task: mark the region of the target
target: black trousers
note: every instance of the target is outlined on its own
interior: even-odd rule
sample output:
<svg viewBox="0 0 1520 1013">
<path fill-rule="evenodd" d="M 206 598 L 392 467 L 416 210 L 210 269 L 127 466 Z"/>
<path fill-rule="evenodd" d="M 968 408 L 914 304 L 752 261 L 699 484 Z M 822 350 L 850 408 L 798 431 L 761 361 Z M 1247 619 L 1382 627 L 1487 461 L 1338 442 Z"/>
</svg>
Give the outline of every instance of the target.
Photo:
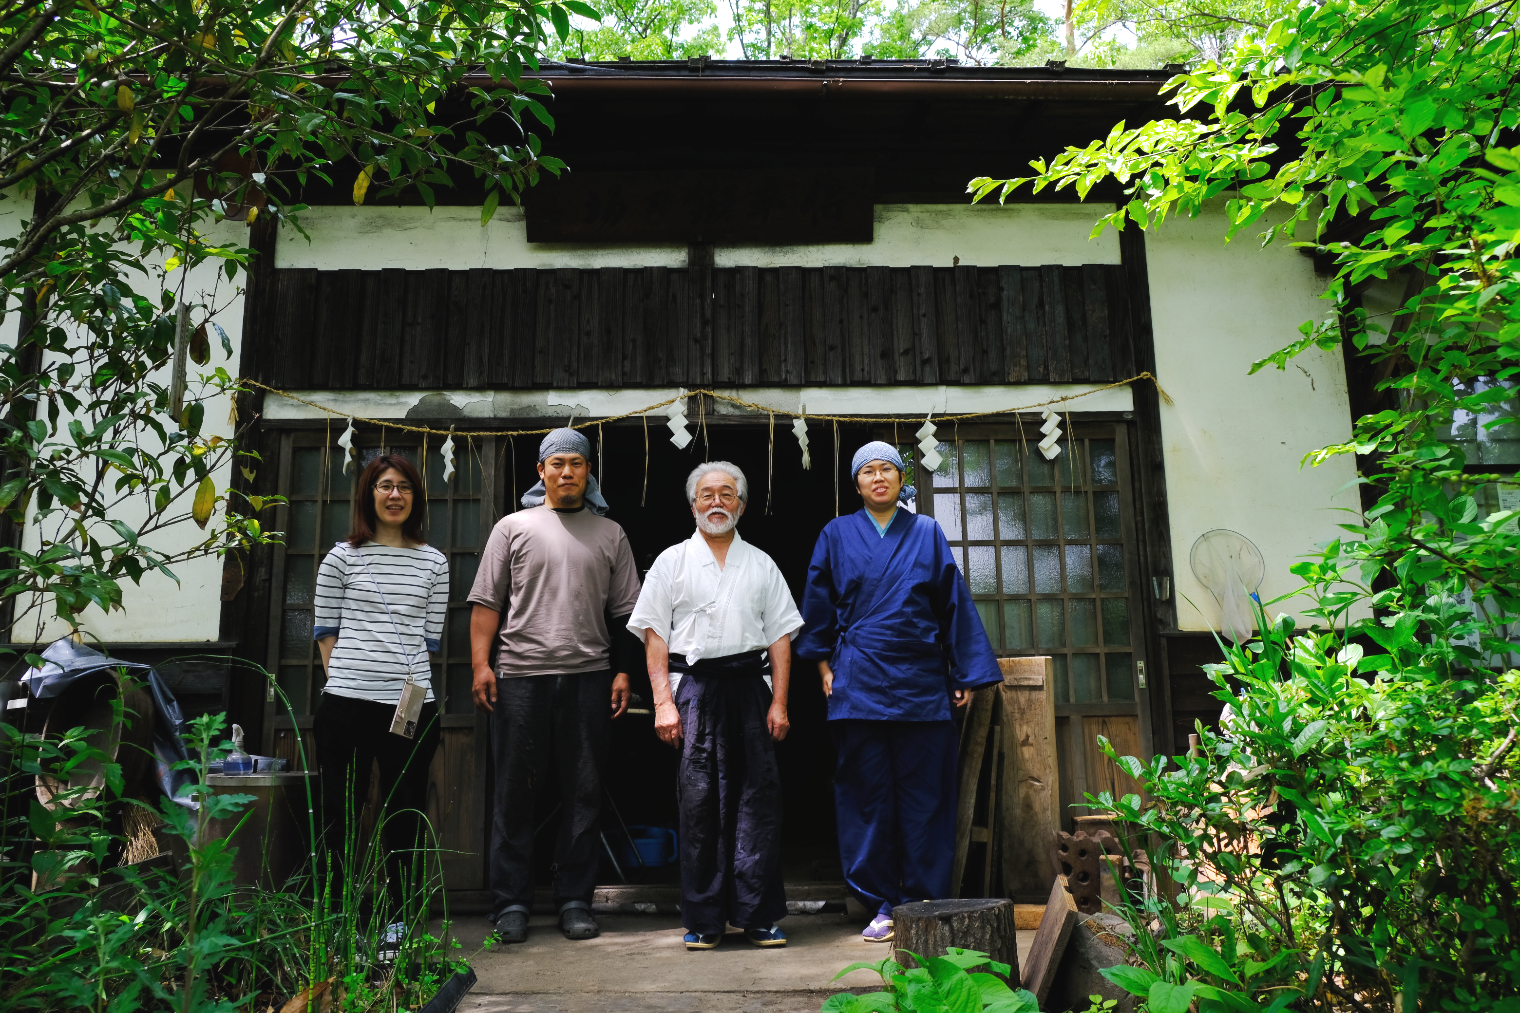
<svg viewBox="0 0 1520 1013">
<path fill-rule="evenodd" d="M 600 818 L 603 767 L 608 749 L 612 671 L 543 675 L 498 679 L 491 728 L 495 781 L 490 863 L 491 921 L 512 909 L 531 911 L 534 889 L 535 805 L 541 788 L 554 774 L 561 794 L 561 818 L 554 851 L 553 889 L 556 907 L 572 902 L 591 903 L 600 859 Z"/>
<path fill-rule="evenodd" d="M 780 850 L 782 808 L 779 772 L 766 718 L 773 696 L 760 674 L 701 674 L 689 671 L 682 676 L 676 699 L 684 737 L 678 776 L 679 832 L 683 924 L 690 933 L 722 934 L 728 921 L 743 929 L 769 927 L 787 914 Z"/>
<path fill-rule="evenodd" d="M 372 765 L 378 760 L 380 797 L 383 805 L 383 842 L 387 852 L 387 891 L 393 911 L 399 911 L 404 897 L 404 881 L 418 882 L 425 868 L 419 848 L 428 846 L 422 814 L 426 806 L 429 769 L 441 737 L 436 702 L 423 705 L 416 738 L 409 740 L 388 731 L 397 706 L 324 693 L 313 720 L 318 768 L 321 772 L 322 836 L 330 872 L 341 877 L 357 875 L 357 869 L 350 870 L 347 854 L 350 828 L 357 829 L 362 809 L 369 794 Z"/>
</svg>

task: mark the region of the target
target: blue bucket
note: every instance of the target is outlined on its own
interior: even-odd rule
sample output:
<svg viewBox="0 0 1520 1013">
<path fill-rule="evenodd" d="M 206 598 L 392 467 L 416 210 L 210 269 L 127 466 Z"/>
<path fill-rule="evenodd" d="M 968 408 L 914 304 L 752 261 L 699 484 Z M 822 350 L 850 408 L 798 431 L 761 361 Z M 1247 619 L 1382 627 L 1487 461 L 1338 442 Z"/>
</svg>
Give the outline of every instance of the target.
<svg viewBox="0 0 1520 1013">
<path fill-rule="evenodd" d="M 661 867 L 673 863 L 677 857 L 677 838 L 674 830 L 662 827 L 640 826 L 628 826 L 632 841 L 619 841 L 619 860 L 625 872 L 640 867 L 640 859 L 644 867 Z M 637 858 L 633 852 L 637 848 Z"/>
</svg>

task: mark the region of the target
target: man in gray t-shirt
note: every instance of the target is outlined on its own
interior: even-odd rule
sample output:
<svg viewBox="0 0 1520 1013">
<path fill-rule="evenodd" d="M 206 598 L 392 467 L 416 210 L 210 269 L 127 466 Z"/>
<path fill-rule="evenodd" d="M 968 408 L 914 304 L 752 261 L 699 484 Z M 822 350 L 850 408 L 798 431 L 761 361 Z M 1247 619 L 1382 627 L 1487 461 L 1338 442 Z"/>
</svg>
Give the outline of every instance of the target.
<svg viewBox="0 0 1520 1013">
<path fill-rule="evenodd" d="M 638 575 L 627 537 L 619 525 L 603 516 L 608 508 L 589 470 L 590 442 L 574 429 L 558 429 L 546 436 L 539 450 L 540 483 L 522 497 L 525 508 L 497 522 L 484 550 L 469 599 L 474 605 L 471 621 L 474 702 L 491 715 L 495 786 L 490 859 L 491 919 L 501 942 L 524 942 L 533 894 L 534 810 L 538 788 L 549 779 L 551 763 L 563 795 L 560 828 L 555 847 L 554 897 L 565 937 L 584 940 L 599 934 L 590 906 L 599 862 L 601 782 L 611 719 L 621 716 L 628 706 L 629 676 L 616 632 L 624 629 L 639 595 Z M 493 644 L 497 651 L 494 668 L 489 660 Z"/>
</svg>

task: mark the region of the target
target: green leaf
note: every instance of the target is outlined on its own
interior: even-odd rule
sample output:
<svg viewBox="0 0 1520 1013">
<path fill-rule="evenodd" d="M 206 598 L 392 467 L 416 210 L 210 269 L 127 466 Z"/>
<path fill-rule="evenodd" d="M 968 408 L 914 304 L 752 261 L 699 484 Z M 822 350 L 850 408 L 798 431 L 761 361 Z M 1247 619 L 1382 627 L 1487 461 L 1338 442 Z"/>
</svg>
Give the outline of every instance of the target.
<svg viewBox="0 0 1520 1013">
<path fill-rule="evenodd" d="M 886 978 L 884 965 L 892 961 L 884 960 L 873 962 L 856 962 L 847 966 L 834 975 L 830 980 L 835 981 L 848 974 L 858 970 L 869 970 Z"/>
<path fill-rule="evenodd" d="M 499 188 L 495 188 L 488 193 L 482 206 L 481 219 L 482 228 L 488 224 L 494 215 L 500 202 L 501 192 Z"/>
<path fill-rule="evenodd" d="M 1190 982 L 1184 985 L 1176 985 L 1159 980 L 1150 985 L 1147 1000 L 1150 1013 L 1188 1013 L 1196 988 L 1196 982 Z"/>
<path fill-rule="evenodd" d="M 1121 965 L 1115 967 L 1100 969 L 1099 973 L 1118 986 L 1135 995 L 1142 997 L 1149 997 L 1152 986 L 1160 980 L 1158 975 L 1146 968 Z"/>
<path fill-rule="evenodd" d="M 558 4 L 548 6 L 550 17 L 556 32 L 562 41 L 568 38 L 570 29 L 568 15 L 564 7 Z"/>
<path fill-rule="evenodd" d="M 1162 945 L 1191 961 L 1200 968 L 1215 976 L 1239 984 L 1239 979 L 1230 966 L 1220 954 L 1196 937 L 1190 935 L 1175 939 L 1162 940 Z"/>
</svg>

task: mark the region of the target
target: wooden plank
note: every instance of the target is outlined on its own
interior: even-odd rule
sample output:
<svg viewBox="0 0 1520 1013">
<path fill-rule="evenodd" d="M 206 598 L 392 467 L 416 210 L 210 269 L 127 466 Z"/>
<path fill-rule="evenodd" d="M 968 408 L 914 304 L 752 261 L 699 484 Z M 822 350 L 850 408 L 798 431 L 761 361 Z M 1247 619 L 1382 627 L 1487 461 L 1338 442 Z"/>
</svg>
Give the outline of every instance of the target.
<svg viewBox="0 0 1520 1013">
<path fill-rule="evenodd" d="M 1005 352 L 1006 341 L 1002 333 L 1001 295 L 999 271 L 996 267 L 977 268 L 977 294 L 979 303 L 981 351 L 975 383 L 997 384 L 1005 382 L 1007 371 Z"/>
<path fill-rule="evenodd" d="M 552 367 L 550 382 L 557 387 L 578 387 L 578 363 L 581 344 L 581 271 L 563 267 L 555 272 L 556 285 L 554 327 L 551 333 Z"/>
<path fill-rule="evenodd" d="M 355 351 L 355 367 L 351 382 L 353 387 L 362 389 L 375 387 L 375 382 L 382 309 L 383 275 L 377 271 L 358 272 L 357 286 L 355 290 L 357 299 L 355 325 L 361 338 L 357 343 Z"/>
<path fill-rule="evenodd" d="M 1049 383 L 1068 383 L 1071 378 L 1064 290 L 1064 269 L 1059 265 L 1043 265 L 1040 269 L 1041 300 L 1044 313 L 1048 374 Z"/>
<path fill-rule="evenodd" d="M 709 386 L 712 375 L 713 284 L 714 249 L 711 242 L 690 244 L 688 249 L 687 291 L 688 301 L 687 314 L 688 324 L 685 352 L 686 369 L 684 376 L 689 386 Z"/>
<path fill-rule="evenodd" d="M 467 727 L 445 727 L 429 771 L 428 822 L 437 836 L 438 858 L 445 885 L 450 889 L 478 889 L 483 888 L 481 854 L 485 843 L 475 832 L 480 821 L 476 810 L 483 802 L 477 783 L 475 729 Z"/>
<path fill-rule="evenodd" d="M 780 280 L 779 269 L 762 269 L 758 273 L 759 294 L 756 339 L 759 381 L 763 383 L 785 383 L 784 354 L 781 331 L 782 326 Z"/>
<path fill-rule="evenodd" d="M 961 337 L 959 317 L 956 307 L 954 269 L 936 268 L 934 272 L 938 346 L 938 371 L 941 384 L 960 383 L 960 343 Z"/>
<path fill-rule="evenodd" d="M 447 316 L 434 331 L 434 341 L 438 342 L 440 358 L 439 385 L 447 389 L 458 389 L 464 385 L 465 366 L 468 353 L 470 324 L 469 313 L 470 306 L 469 271 L 448 271 L 447 276 L 448 287 L 447 302 Z"/>
<path fill-rule="evenodd" d="M 1080 918 L 1068 892 L 1059 880 L 1055 880 L 1048 894 L 1044 914 L 1023 968 L 1022 983 L 1024 988 L 1034 993 L 1041 1007 L 1045 1006 L 1071 935 Z"/>
<path fill-rule="evenodd" d="M 1107 272 L 1104 265 L 1084 265 L 1081 269 L 1088 348 L 1088 379 L 1093 382 L 1110 382 L 1116 379 L 1113 370 L 1113 366 L 1106 280 Z"/>
<path fill-rule="evenodd" d="M 1145 757 L 1140 738 L 1138 717 L 1124 715 L 1086 716 L 1084 727 L 1088 792 L 1095 795 L 1108 790 L 1117 801 L 1127 794 L 1143 795 L 1142 789 L 1138 782 L 1121 771 L 1101 751 L 1097 742 L 1099 735 L 1107 738 L 1119 756 L 1135 756 L 1144 761 Z"/>
<path fill-rule="evenodd" d="M 1040 272 L 1038 268 L 1024 268 L 1019 271 L 1023 295 L 1024 329 L 1028 382 L 1039 383 L 1049 381 L 1049 361 L 1043 303 L 1040 281 Z"/>
<path fill-rule="evenodd" d="M 621 352 L 624 318 L 622 308 L 623 288 L 622 277 L 625 269 L 614 267 L 604 267 L 599 270 L 599 288 L 600 302 L 598 325 L 598 371 L 593 381 L 602 388 L 614 388 L 623 386 Z"/>
<path fill-rule="evenodd" d="M 847 289 L 846 271 L 841 266 L 824 267 L 825 384 L 844 385 L 847 375 L 846 334 L 847 330 L 846 315 Z"/>
<path fill-rule="evenodd" d="M 301 269 L 278 271 L 276 328 L 278 355 L 270 364 L 269 371 L 274 386 L 288 388 L 309 386 L 311 334 L 317 277 L 316 270 Z"/>
<path fill-rule="evenodd" d="M 760 381 L 762 374 L 760 341 L 759 332 L 761 305 L 759 267 L 745 266 L 737 269 L 735 283 L 736 345 L 737 360 L 735 382 L 744 385 L 753 385 Z"/>
<path fill-rule="evenodd" d="M 998 703 L 995 687 L 974 690 L 961 729 L 959 748 L 955 846 L 951 884 L 952 896 L 960 897 L 971 838 L 971 831 L 977 800 L 977 789 L 984 760 L 991 720 Z"/>
<path fill-rule="evenodd" d="M 825 320 L 824 276 L 822 268 L 812 268 L 802 271 L 803 294 L 804 370 L 804 382 L 811 384 L 827 384 L 827 332 Z"/>
<path fill-rule="evenodd" d="M 1001 266 L 997 269 L 1000 299 L 1001 324 L 1004 352 L 1004 381 L 1012 383 L 1026 382 L 1030 376 L 1026 349 L 1027 334 L 1023 303 L 1023 290 L 1020 269 L 1014 266 Z"/>
<path fill-rule="evenodd" d="M 871 375 L 870 340 L 868 325 L 866 272 L 864 268 L 847 268 L 846 273 L 845 324 L 846 328 L 846 365 L 848 382 L 856 384 L 869 384 Z"/>
<path fill-rule="evenodd" d="M 669 328 L 665 336 L 666 360 L 665 382 L 672 385 L 691 386 L 691 370 L 688 358 L 691 330 L 695 325 L 691 318 L 690 273 L 680 268 L 667 272 L 666 317 Z"/>
<path fill-rule="evenodd" d="M 870 363 L 869 382 L 876 385 L 884 385 L 893 381 L 895 374 L 892 361 L 893 357 L 890 316 L 890 268 L 869 265 L 866 270 L 867 319 L 867 355 Z"/>
<path fill-rule="evenodd" d="M 934 267 L 925 265 L 910 267 L 913 304 L 913 324 L 917 372 L 913 383 L 934 384 L 939 383 L 937 314 L 935 303 Z"/>
<path fill-rule="evenodd" d="M 647 357 L 644 325 L 645 321 L 646 273 L 636 268 L 622 271 L 621 280 L 622 285 L 623 339 L 620 355 L 623 383 L 630 385 L 641 385 L 647 382 Z"/>
<path fill-rule="evenodd" d="M 540 292 L 538 269 L 527 268 L 514 270 L 513 300 L 515 313 L 514 358 L 512 373 L 514 387 L 527 388 L 534 386 L 538 370 Z"/>
<path fill-rule="evenodd" d="M 1115 380 L 1128 378 L 1137 372 L 1134 339 L 1134 330 L 1130 304 L 1130 296 L 1126 274 L 1123 266 L 1107 266 L 1105 270 L 1107 286 L 1107 301 L 1110 326 L 1110 353 L 1112 358 Z"/>
<path fill-rule="evenodd" d="M 1067 343 L 1070 377 L 1074 381 L 1086 381 L 1089 377 L 1089 341 L 1081 267 L 1065 267 L 1062 273 L 1064 297 L 1063 302 L 1068 338 Z"/>
<path fill-rule="evenodd" d="M 334 333 L 335 350 L 331 355 L 326 383 L 331 390 L 351 389 L 355 385 L 360 349 L 370 343 L 361 325 L 363 317 L 362 300 L 364 296 L 364 284 L 363 271 L 344 269 L 337 272 L 338 280 L 334 293 L 335 301 L 344 309 Z"/>
<path fill-rule="evenodd" d="M 712 368 L 712 383 L 719 386 L 737 384 L 739 367 L 737 322 L 735 318 L 737 274 L 734 269 L 714 270 L 713 279 Z"/>
<path fill-rule="evenodd" d="M 955 312 L 958 323 L 959 343 L 959 354 L 956 360 L 957 372 L 951 374 L 954 379 L 948 382 L 967 384 L 979 382 L 983 340 L 977 292 L 977 268 L 970 265 L 961 265 L 952 269 L 955 282 Z"/>
<path fill-rule="evenodd" d="M 512 360 L 514 356 L 515 320 L 516 306 L 514 284 L 516 272 L 509 270 L 486 270 L 485 325 L 479 338 L 482 342 L 486 380 L 484 386 L 490 388 L 511 386 Z"/>
<path fill-rule="evenodd" d="M 1059 786 L 1055 724 L 1053 659 L 1047 657 L 999 658 L 1004 681 L 1000 690 L 1003 708 L 1003 727 L 1010 730 L 1005 740 L 1002 818 L 1002 869 L 1004 888 L 1013 899 L 1034 903 L 1046 893 L 1054 873 L 1050 857 L 1060 825 Z"/>
<path fill-rule="evenodd" d="M 642 327 L 645 383 L 663 387 L 667 379 L 669 319 L 668 315 L 669 269 L 659 266 L 646 268 L 644 272 L 644 309 Z"/>
<path fill-rule="evenodd" d="M 445 350 L 451 291 L 451 272 L 444 268 L 432 268 L 420 273 L 423 277 L 415 304 L 409 301 L 408 338 L 415 336 L 418 346 L 412 359 L 416 369 L 415 386 L 422 388 L 436 388 L 443 385 L 443 358 Z"/>
<path fill-rule="evenodd" d="M 407 294 L 406 271 L 399 269 L 382 269 L 379 302 L 380 310 L 374 335 L 376 344 L 374 378 L 374 386 L 381 389 L 399 387 L 403 356 L 404 317 Z"/>
<path fill-rule="evenodd" d="M 560 289 L 555 270 L 535 271 L 537 303 L 535 319 L 533 369 L 531 386 L 549 387 L 554 383 L 556 352 L 555 347 Z"/>
<path fill-rule="evenodd" d="M 335 351 L 341 347 L 340 321 L 347 308 L 341 305 L 342 295 L 339 289 L 337 272 L 318 271 L 316 275 L 310 327 L 310 341 L 304 363 L 306 373 L 304 387 L 315 388 L 328 388 Z"/>
<path fill-rule="evenodd" d="M 489 385 L 492 339 L 501 319 L 496 310 L 493 277 L 497 272 L 477 267 L 465 272 L 465 303 L 462 347 L 453 353 L 460 359 L 459 384 L 466 389 L 486 389 Z"/>
<path fill-rule="evenodd" d="M 782 382 L 790 386 L 799 386 L 804 382 L 805 370 L 802 269 L 795 266 L 784 266 L 779 269 L 780 320 L 779 325 L 780 348 L 782 359 Z"/>
<path fill-rule="evenodd" d="M 601 312 L 600 273 L 596 271 L 576 271 L 575 275 L 579 286 L 572 303 L 576 308 L 576 324 L 574 338 L 577 354 L 565 377 L 566 386 L 590 386 L 601 369 L 601 335 L 600 316 Z"/>
<path fill-rule="evenodd" d="M 890 272 L 890 312 L 891 330 L 890 339 L 892 358 L 889 376 L 899 384 L 919 384 L 918 354 L 915 333 L 915 317 L 913 297 L 913 280 L 910 268 L 892 268 Z"/>
</svg>

